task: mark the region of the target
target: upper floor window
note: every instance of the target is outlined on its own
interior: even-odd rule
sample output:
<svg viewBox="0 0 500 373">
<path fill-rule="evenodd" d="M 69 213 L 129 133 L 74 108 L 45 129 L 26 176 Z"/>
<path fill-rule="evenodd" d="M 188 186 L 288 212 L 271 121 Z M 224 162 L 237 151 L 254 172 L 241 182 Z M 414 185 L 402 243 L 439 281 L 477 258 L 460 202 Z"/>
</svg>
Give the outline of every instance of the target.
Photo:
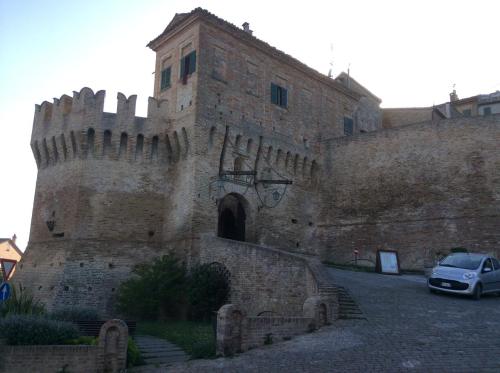
<svg viewBox="0 0 500 373">
<path fill-rule="evenodd" d="M 196 71 L 196 51 L 192 51 L 192 52 L 183 57 L 181 60 L 180 76 L 184 84 L 187 82 L 187 77 Z"/>
<path fill-rule="evenodd" d="M 161 90 L 163 90 L 169 88 L 171 85 L 171 67 L 166 67 L 168 68 L 163 69 L 161 73 Z"/>
<path fill-rule="evenodd" d="M 287 89 L 284 88 L 276 84 L 272 83 L 271 84 L 271 101 L 272 103 L 284 108 L 287 108 Z"/>
<path fill-rule="evenodd" d="M 344 135 L 347 136 L 352 136 L 354 131 L 353 119 L 348 117 L 344 117 Z"/>
</svg>

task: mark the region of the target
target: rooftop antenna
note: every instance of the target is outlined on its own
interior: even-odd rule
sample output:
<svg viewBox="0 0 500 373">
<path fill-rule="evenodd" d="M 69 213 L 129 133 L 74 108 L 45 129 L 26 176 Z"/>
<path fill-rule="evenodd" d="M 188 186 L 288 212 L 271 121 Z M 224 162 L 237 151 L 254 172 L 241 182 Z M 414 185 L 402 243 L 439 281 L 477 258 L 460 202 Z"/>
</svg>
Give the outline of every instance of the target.
<svg viewBox="0 0 500 373">
<path fill-rule="evenodd" d="M 351 64 L 349 61 L 347 72 L 347 87 L 350 88 L 350 68 Z"/>
<path fill-rule="evenodd" d="M 329 64 L 330 68 L 328 72 L 328 77 L 331 78 L 332 78 L 333 70 L 333 45 L 331 42 L 330 47 L 331 58 Z"/>
</svg>

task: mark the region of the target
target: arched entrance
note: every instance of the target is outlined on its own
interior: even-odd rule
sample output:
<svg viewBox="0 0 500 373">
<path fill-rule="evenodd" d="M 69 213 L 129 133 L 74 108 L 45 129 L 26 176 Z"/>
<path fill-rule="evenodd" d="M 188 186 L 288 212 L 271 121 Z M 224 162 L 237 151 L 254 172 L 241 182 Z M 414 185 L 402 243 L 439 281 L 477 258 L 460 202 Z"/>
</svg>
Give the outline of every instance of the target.
<svg viewBox="0 0 500 373">
<path fill-rule="evenodd" d="M 219 203 L 218 214 L 218 236 L 224 238 L 241 241 L 245 241 L 246 225 L 246 213 L 245 209 L 246 201 L 241 195 L 234 193 L 230 193 L 223 198 Z"/>
</svg>

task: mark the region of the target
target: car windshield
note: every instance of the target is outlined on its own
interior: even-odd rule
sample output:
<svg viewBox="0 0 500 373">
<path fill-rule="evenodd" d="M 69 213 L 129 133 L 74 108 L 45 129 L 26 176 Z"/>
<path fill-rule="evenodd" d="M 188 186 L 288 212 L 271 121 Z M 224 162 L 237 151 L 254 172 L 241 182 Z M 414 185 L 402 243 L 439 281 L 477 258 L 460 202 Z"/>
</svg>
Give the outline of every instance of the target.
<svg viewBox="0 0 500 373">
<path fill-rule="evenodd" d="M 473 255 L 462 253 L 458 254 L 452 254 L 443 259 L 439 264 L 441 266 L 450 267 L 454 267 L 472 270 L 477 269 L 481 263 L 483 257 L 478 255 Z"/>
</svg>

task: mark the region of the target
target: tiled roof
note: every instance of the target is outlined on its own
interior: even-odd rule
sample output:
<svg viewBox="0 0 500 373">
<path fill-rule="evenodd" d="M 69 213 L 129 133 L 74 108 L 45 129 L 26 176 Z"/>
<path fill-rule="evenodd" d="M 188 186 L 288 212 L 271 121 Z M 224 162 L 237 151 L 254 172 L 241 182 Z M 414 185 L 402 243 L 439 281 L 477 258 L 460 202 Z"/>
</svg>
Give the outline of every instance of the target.
<svg viewBox="0 0 500 373">
<path fill-rule="evenodd" d="M 23 254 L 23 253 L 17 246 L 13 240 L 9 238 L 0 238 L 0 243 L 9 242 L 12 247 L 16 250 L 16 252 L 22 256 Z"/>
<path fill-rule="evenodd" d="M 185 21 L 192 17 L 197 16 L 209 21 L 214 24 L 226 30 L 240 39 L 250 42 L 255 46 L 291 65 L 306 72 L 325 83 L 357 99 L 360 97 L 359 93 L 349 89 L 339 82 L 332 79 L 303 63 L 291 56 L 281 51 L 231 23 L 217 16 L 202 8 L 196 8 L 189 13 L 176 14 L 164 31 L 157 37 L 148 43 L 148 47 L 154 50 L 159 47 L 164 36 L 179 26 Z"/>
</svg>

